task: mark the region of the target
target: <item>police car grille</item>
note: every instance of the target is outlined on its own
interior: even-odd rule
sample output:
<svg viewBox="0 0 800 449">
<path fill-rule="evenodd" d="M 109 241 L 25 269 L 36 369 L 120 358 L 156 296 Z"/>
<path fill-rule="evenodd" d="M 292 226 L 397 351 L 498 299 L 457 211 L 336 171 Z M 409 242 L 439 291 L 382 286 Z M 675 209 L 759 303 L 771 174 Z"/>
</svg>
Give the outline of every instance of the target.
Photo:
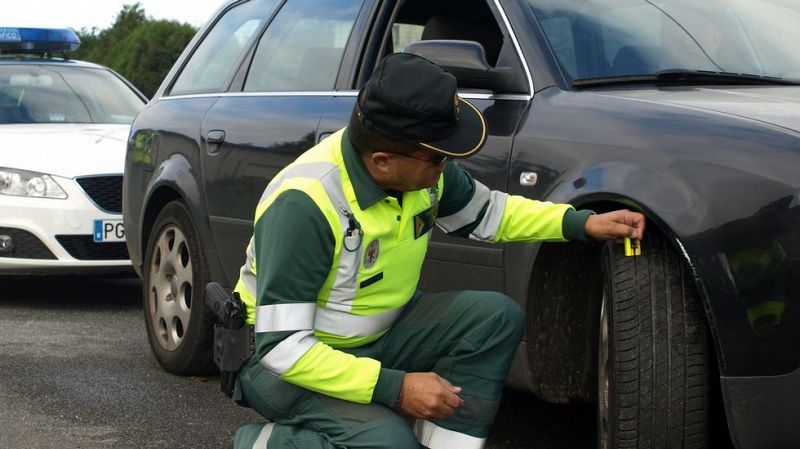
<svg viewBox="0 0 800 449">
<path fill-rule="evenodd" d="M 5 235 L 11 237 L 13 244 L 10 250 L 0 251 L 0 257 L 35 259 L 56 259 L 56 256 L 46 247 L 44 243 L 33 234 L 23 230 L 11 228 L 0 228 L 0 236 Z"/>
<path fill-rule="evenodd" d="M 77 178 L 77 182 L 95 203 L 103 210 L 113 213 L 122 213 L 122 175 L 115 175 L 113 176 L 97 176 Z"/>
<path fill-rule="evenodd" d="M 80 260 L 125 260 L 129 259 L 126 242 L 95 243 L 92 235 L 56 235 L 56 239 L 73 258 Z"/>
</svg>

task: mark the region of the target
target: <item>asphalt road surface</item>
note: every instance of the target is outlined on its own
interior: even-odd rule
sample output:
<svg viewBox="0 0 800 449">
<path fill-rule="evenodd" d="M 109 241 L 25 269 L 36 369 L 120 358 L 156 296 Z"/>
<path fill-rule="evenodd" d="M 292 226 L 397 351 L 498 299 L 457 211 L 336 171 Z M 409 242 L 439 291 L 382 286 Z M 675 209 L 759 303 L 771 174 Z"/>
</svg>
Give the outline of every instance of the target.
<svg viewBox="0 0 800 449">
<path fill-rule="evenodd" d="M 147 344 L 140 297 L 141 282 L 134 278 L 118 279 L 92 277 L 0 277 L 0 449 L 62 449 L 225 448 L 238 426 L 261 418 L 253 412 L 236 406 L 219 391 L 218 378 L 179 377 L 165 373 L 156 363 Z M 541 402 L 528 394 L 507 390 L 489 440 L 488 449 L 594 449 L 594 414 L 590 405 L 554 405 Z"/>
</svg>

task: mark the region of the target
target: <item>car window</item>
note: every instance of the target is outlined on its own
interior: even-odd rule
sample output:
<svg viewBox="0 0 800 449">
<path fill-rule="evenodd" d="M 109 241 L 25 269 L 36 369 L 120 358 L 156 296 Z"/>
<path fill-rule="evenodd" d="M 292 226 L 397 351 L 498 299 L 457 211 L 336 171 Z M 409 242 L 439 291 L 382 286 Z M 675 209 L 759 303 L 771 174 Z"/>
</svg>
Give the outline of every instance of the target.
<svg viewBox="0 0 800 449">
<path fill-rule="evenodd" d="M 484 0 L 466 0 L 458 4 L 458 8 L 445 9 L 428 4 L 419 0 L 414 0 L 401 5 L 396 20 L 391 29 L 392 47 L 385 49 L 385 54 L 403 51 L 406 45 L 414 41 L 435 40 L 462 40 L 475 41 L 483 47 L 489 64 L 493 66 L 497 63 L 504 40 L 501 30 Z"/>
<path fill-rule="evenodd" d="M 360 6 L 361 0 L 296 0 L 287 2 L 274 19 L 260 39 L 244 87 L 244 91 L 316 91 L 333 89 L 344 50 Z"/>
<path fill-rule="evenodd" d="M 227 88 L 226 83 L 238 59 L 246 49 L 248 43 L 263 21 L 268 19 L 276 7 L 278 0 L 254 0 L 236 6 L 224 13 L 196 49 L 188 61 L 172 87 L 170 94 L 174 95 L 203 92 L 222 92 Z"/>
<path fill-rule="evenodd" d="M 800 7 L 795 0 L 765 0 L 758 2 L 723 0 L 698 1 L 694 0 L 528 0 L 531 7 L 565 73 L 572 79 L 579 79 L 653 74 L 663 70 L 676 69 L 748 74 L 800 80 L 800 54 L 796 50 L 796 42 L 800 41 Z"/>
<path fill-rule="evenodd" d="M 800 80 L 800 56 L 797 50 L 797 44 L 800 40 L 800 4 L 795 0 L 771 0 L 767 2 L 738 2 L 735 14 L 741 26 L 741 34 L 747 37 L 747 44 L 752 46 L 753 58 L 747 60 L 750 66 L 745 66 L 735 53 L 725 53 L 726 47 L 719 42 L 716 56 L 725 64 L 740 70 L 755 67 L 757 72 L 789 79 Z M 710 39 L 725 40 L 726 36 L 722 33 L 710 35 Z"/>
<path fill-rule="evenodd" d="M 422 25 L 405 23 L 396 23 L 392 25 L 392 37 L 393 49 L 403 49 L 410 43 L 421 40 L 424 28 Z"/>
<path fill-rule="evenodd" d="M 603 49 L 604 58 L 611 62 L 611 70 L 621 74 L 652 73 L 663 59 L 665 65 L 672 65 L 665 60 L 688 59 L 688 54 L 696 45 L 684 34 L 680 32 L 678 26 L 660 10 L 647 3 L 643 3 L 614 8 L 610 8 L 598 16 L 597 20 L 604 33 L 603 40 L 604 44 Z M 696 61 L 704 70 L 713 70 L 711 61 Z M 662 41 L 672 40 L 674 45 L 662 45 Z"/>
<path fill-rule="evenodd" d="M 373 69 L 383 57 L 392 53 L 406 51 L 409 44 L 431 40 L 449 40 L 472 41 L 480 44 L 484 51 L 488 64 L 493 67 L 502 67 L 510 72 L 518 70 L 522 79 L 522 67 L 511 42 L 504 33 L 504 28 L 498 21 L 486 0 L 461 0 L 457 2 L 431 2 L 427 0 L 406 0 L 397 4 L 396 10 L 392 15 L 392 21 L 386 29 L 376 29 L 373 40 L 380 43 L 372 54 L 367 54 L 360 76 L 356 83 L 357 88 L 368 79 Z M 460 89 L 472 89 L 467 80 L 458 80 Z M 445 58 L 434 62 L 446 65 L 449 61 Z"/>
<path fill-rule="evenodd" d="M 25 123 L 89 123 L 130 124 L 135 116 L 144 106 L 144 101 L 127 85 L 110 71 L 101 68 L 50 66 L 21 64 L 0 65 L 0 124 Z"/>
<path fill-rule="evenodd" d="M 552 18 L 540 20 L 542 28 L 547 36 L 551 47 L 558 58 L 563 68 L 569 73 L 577 73 L 577 60 L 571 26 L 569 20 L 563 17 L 554 17 Z"/>
</svg>

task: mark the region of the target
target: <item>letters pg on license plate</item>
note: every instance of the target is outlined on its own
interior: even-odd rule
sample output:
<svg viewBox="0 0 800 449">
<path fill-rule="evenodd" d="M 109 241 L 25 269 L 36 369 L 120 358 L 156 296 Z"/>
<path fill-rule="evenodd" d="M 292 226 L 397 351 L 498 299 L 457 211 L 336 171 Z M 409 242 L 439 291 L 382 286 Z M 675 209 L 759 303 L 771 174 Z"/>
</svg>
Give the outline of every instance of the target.
<svg viewBox="0 0 800 449">
<path fill-rule="evenodd" d="M 98 243 L 115 242 L 121 242 L 125 241 L 125 235 L 124 226 L 122 220 L 94 220 L 93 233 L 93 241 Z"/>
</svg>

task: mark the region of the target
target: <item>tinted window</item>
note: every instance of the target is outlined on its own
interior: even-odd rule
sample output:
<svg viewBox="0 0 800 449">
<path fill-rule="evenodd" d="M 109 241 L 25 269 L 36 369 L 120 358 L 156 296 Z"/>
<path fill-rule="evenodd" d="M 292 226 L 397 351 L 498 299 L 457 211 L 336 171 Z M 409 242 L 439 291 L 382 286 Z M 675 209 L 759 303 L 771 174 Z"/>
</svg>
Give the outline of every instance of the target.
<svg viewBox="0 0 800 449">
<path fill-rule="evenodd" d="M 244 88 L 245 91 L 294 91 L 329 90 L 333 88 L 344 50 L 360 5 L 360 0 L 297 0 L 288 2 L 281 10 L 260 39 Z"/>
<path fill-rule="evenodd" d="M 394 23 L 391 28 L 392 32 L 392 37 L 393 49 L 398 52 L 403 50 L 408 44 L 421 40 L 424 28 L 423 25 L 402 23 Z"/>
<path fill-rule="evenodd" d="M 562 67 L 570 78 L 593 78 L 597 77 L 652 74 L 662 70 L 682 69 L 751 74 L 794 79 L 800 79 L 800 54 L 796 50 L 796 44 L 800 39 L 800 5 L 794 0 L 765 0 L 757 2 L 719 0 L 528 0 Z"/>
<path fill-rule="evenodd" d="M 130 124 L 135 116 L 144 106 L 144 102 L 129 86 L 108 70 L 97 68 L 13 64 L 0 66 L 0 124 L 21 123 L 89 123 Z"/>
<path fill-rule="evenodd" d="M 391 53 L 404 51 L 407 45 L 418 41 L 435 40 L 463 40 L 477 42 L 483 47 L 488 63 L 493 66 L 497 64 L 504 42 L 503 34 L 500 27 L 485 0 L 461 0 L 457 2 L 428 2 L 416 0 L 414 1 L 399 2 L 399 8 L 390 29 L 390 40 L 382 47 L 380 57 Z M 504 65 L 510 61 L 501 61 Z"/>
<path fill-rule="evenodd" d="M 171 95 L 202 92 L 220 92 L 226 89 L 226 81 L 233 70 L 237 60 L 245 50 L 249 41 L 264 20 L 268 19 L 279 0 L 253 0 L 229 9 L 217 22 L 208 33 L 192 55 L 171 89 Z"/>
</svg>

